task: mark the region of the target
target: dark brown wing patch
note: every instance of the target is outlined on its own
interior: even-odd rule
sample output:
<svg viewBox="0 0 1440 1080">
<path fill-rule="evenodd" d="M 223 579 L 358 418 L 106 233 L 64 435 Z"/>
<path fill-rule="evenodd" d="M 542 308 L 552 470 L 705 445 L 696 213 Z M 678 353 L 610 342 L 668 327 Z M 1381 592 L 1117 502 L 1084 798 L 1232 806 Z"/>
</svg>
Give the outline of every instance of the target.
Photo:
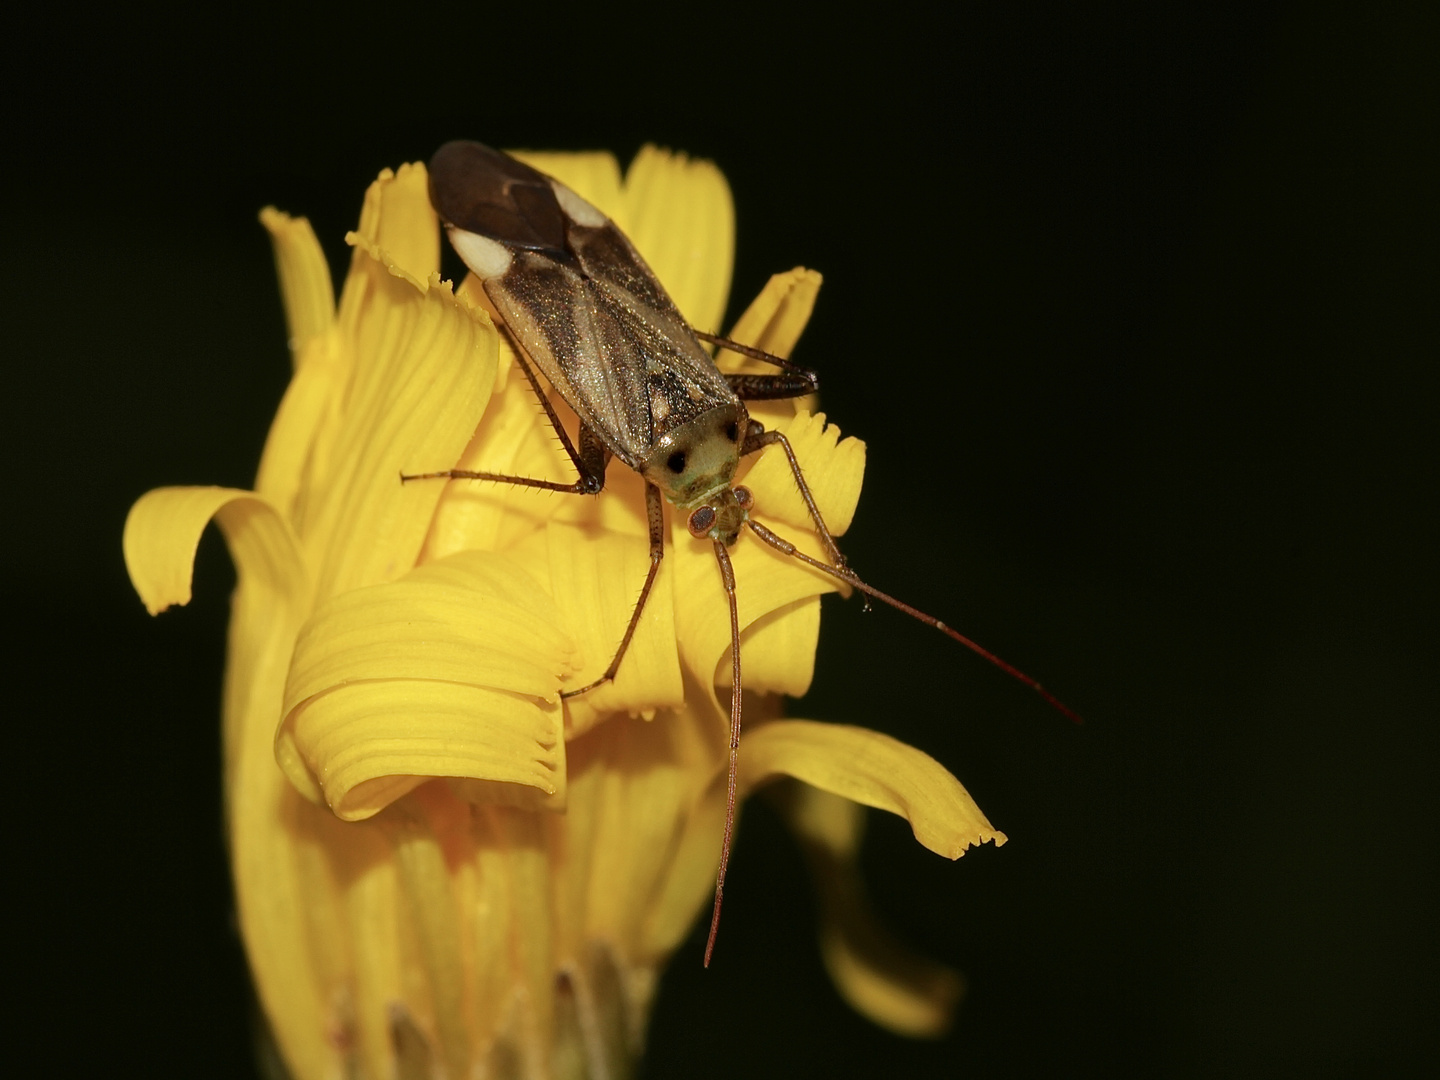
<svg viewBox="0 0 1440 1080">
<path fill-rule="evenodd" d="M 475 141 L 452 141 L 439 148 L 428 165 L 431 203 L 444 222 L 515 248 L 544 251 L 556 257 L 566 257 L 565 218 L 547 177 L 516 160 Z"/>
</svg>

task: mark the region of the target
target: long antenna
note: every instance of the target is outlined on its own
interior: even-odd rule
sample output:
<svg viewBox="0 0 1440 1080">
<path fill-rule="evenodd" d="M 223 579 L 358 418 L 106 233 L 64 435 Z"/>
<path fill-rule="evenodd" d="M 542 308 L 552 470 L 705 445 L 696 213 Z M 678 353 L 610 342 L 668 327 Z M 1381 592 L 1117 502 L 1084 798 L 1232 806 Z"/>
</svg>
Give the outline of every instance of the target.
<svg viewBox="0 0 1440 1080">
<path fill-rule="evenodd" d="M 1080 716 L 1046 689 L 1036 680 L 938 619 L 869 585 L 847 568 L 835 567 L 816 559 L 801 551 L 793 544 L 752 519 L 747 519 L 747 525 L 763 541 L 777 550 L 860 590 L 867 595 L 879 600 L 944 633 L 1006 673 L 1033 689 L 1055 709 L 1077 724 L 1084 723 Z"/>
<path fill-rule="evenodd" d="M 723 541 L 716 539 L 712 541 L 727 595 L 730 615 L 732 646 L 732 693 L 726 814 L 722 844 L 711 922 L 704 957 L 704 966 L 708 968 L 714 950 L 720 919 L 724 883 L 731 851 L 736 802 L 738 755 L 741 725 L 741 685 L 740 635 L 734 571 Z"/>
</svg>

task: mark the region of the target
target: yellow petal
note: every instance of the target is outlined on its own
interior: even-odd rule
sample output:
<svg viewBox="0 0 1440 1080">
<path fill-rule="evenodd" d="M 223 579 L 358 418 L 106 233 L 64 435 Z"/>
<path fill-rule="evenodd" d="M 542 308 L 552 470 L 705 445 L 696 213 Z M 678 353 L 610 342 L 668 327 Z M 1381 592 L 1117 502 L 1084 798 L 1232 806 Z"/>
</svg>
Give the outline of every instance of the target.
<svg viewBox="0 0 1440 1080">
<path fill-rule="evenodd" d="M 742 678 L 748 690 L 796 693 L 808 686 L 813 670 L 814 638 L 786 633 L 771 639 L 774 644 L 788 643 L 793 651 L 768 655 L 760 664 L 757 651 L 746 647 L 749 626 L 774 612 L 808 598 L 835 591 L 838 583 L 824 575 L 782 555 L 750 536 L 744 536 L 730 551 L 736 582 L 737 607 L 742 635 Z M 728 686 L 731 678 L 728 657 L 731 641 L 728 603 L 711 541 L 693 539 L 680 521 L 672 526 L 674 568 L 675 622 L 681 656 L 688 670 L 703 685 Z M 801 549 L 817 558 L 825 558 L 818 542 L 810 534 L 798 534 L 791 539 Z M 761 683 L 762 674 L 780 679 L 778 683 Z M 751 659 L 758 660 L 753 671 L 747 665 Z"/>
<path fill-rule="evenodd" d="M 807 484 L 832 535 L 843 535 L 852 521 L 862 485 L 865 461 L 865 443 L 853 437 L 841 438 L 838 426 L 826 423 L 825 415 L 801 412 L 774 425 L 790 442 Z M 814 530 L 813 519 L 801 497 L 788 459 L 781 446 L 768 446 L 751 468 L 739 478 L 755 495 L 755 515 L 760 521 L 805 530 Z"/>
<path fill-rule="evenodd" d="M 823 960 L 838 990 L 857 1011 L 896 1033 L 912 1037 L 935 1037 L 945 1033 L 964 987 L 959 975 L 945 966 L 912 953 L 890 936 L 871 909 L 856 862 L 865 811 L 854 802 L 798 782 L 772 789 L 806 856 L 820 904 L 820 943 Z"/>
<path fill-rule="evenodd" d="M 713 332 L 720 326 L 728 297 L 733 266 L 735 221 L 732 197 L 726 179 L 711 161 L 695 160 L 650 146 L 643 147 L 627 172 L 623 198 L 628 211 L 616 222 L 627 222 L 622 226 L 692 327 Z"/>
<path fill-rule="evenodd" d="M 552 524 L 547 531 L 552 593 L 584 660 L 567 684 L 572 687 L 584 686 L 600 676 L 611 662 L 633 612 L 650 565 L 647 540 L 612 532 L 592 531 L 564 524 Z M 572 738 L 612 712 L 646 712 L 683 703 L 684 696 L 674 622 L 673 571 L 663 561 L 634 636 L 614 680 L 582 696 L 567 700 L 567 737 Z"/>
<path fill-rule="evenodd" d="M 363 242 L 360 246 L 380 249 L 415 282 L 423 283 L 439 270 L 440 241 L 438 220 L 429 199 L 427 170 L 422 163 L 402 165 L 396 173 L 386 168 L 367 190 L 356 232 Z"/>
<path fill-rule="evenodd" d="M 832 578 L 770 548 L 753 535 L 743 535 L 731 551 L 737 585 L 737 603 L 742 631 L 742 678 L 747 689 L 801 695 L 810 687 L 819 622 L 816 597 L 840 587 Z M 675 567 L 676 624 L 686 665 L 701 682 L 728 686 L 730 633 L 727 603 L 710 541 L 695 540 L 678 520 L 672 526 Z M 800 414 L 777 425 L 789 438 L 831 532 L 843 532 L 853 515 L 863 475 L 864 444 L 852 438 L 840 440 L 838 429 L 824 425 L 824 417 Z M 742 478 L 755 495 L 755 518 L 776 525 L 776 531 L 812 557 L 828 562 L 781 447 L 771 446 Z"/>
<path fill-rule="evenodd" d="M 466 548 L 502 550 L 539 531 L 566 504 L 589 504 L 595 501 L 511 484 L 486 481 L 460 480 L 440 485 L 442 493 L 421 560 L 436 559 Z M 575 480 L 575 469 L 558 444 L 551 427 L 518 365 L 511 365 L 474 436 L 453 466 L 459 469 L 566 482 Z M 508 345 L 501 338 L 500 353 L 508 352 Z"/>
<path fill-rule="evenodd" d="M 886 735 L 856 727 L 801 720 L 772 721 L 746 734 L 741 746 L 739 767 L 740 783 L 748 791 L 775 776 L 787 775 L 846 799 L 906 817 L 919 843 L 948 858 L 957 859 L 969 848 L 991 840 L 999 846 L 1007 839 L 991 825 L 960 783 L 933 758 Z"/>
<path fill-rule="evenodd" d="M 154 615 L 174 604 L 189 603 L 194 559 L 199 537 L 213 517 L 226 537 L 239 578 L 263 581 L 274 595 L 289 596 L 301 590 L 306 575 L 293 533 L 268 501 L 250 492 L 216 487 L 171 487 L 152 490 L 137 500 L 127 516 L 122 544 L 130 579 L 148 610 Z"/>
<path fill-rule="evenodd" d="M 324 333 L 333 325 L 335 317 L 335 297 L 327 261 L 307 218 L 295 218 L 268 206 L 260 213 L 260 221 L 270 234 L 280 285 L 289 341 L 293 356 L 297 361 L 301 349 L 311 338 Z"/>
<path fill-rule="evenodd" d="M 326 445 L 337 425 L 341 398 L 351 370 L 336 328 L 332 325 L 326 332 L 308 338 L 295 355 L 296 368 L 267 435 L 255 484 L 257 493 L 270 500 L 289 522 L 295 519 L 307 475 L 320 467 L 315 450 Z"/>
<path fill-rule="evenodd" d="M 801 268 L 773 276 L 728 334 L 731 339 L 783 358 L 789 358 L 812 314 L 822 280 L 818 272 Z M 768 428 L 777 427 L 800 411 L 815 412 L 816 394 L 801 398 L 751 402 L 747 405 L 750 415 Z M 717 361 L 722 371 L 770 374 L 776 371 L 775 366 L 723 350 L 717 350 Z M 824 370 L 823 357 L 811 362 Z"/>
<path fill-rule="evenodd" d="M 342 303 L 340 329 L 353 360 L 353 370 L 333 437 L 311 468 L 311 501 L 297 510 L 298 529 L 319 570 L 317 598 L 321 599 L 355 587 L 393 579 L 414 566 L 445 484 L 437 482 L 400 483 L 399 474 L 452 468 L 475 429 L 495 384 L 496 334 L 487 316 L 460 303 L 433 273 L 427 283 L 417 283 L 383 251 L 351 233 L 355 256 Z"/>
<path fill-rule="evenodd" d="M 818 272 L 798 267 L 790 271 L 774 275 L 730 331 L 729 338 L 783 358 L 789 358 L 811 316 L 823 278 Z M 722 353 L 722 369 L 729 371 L 772 372 L 773 366 L 732 353 Z"/>
<path fill-rule="evenodd" d="M 275 753 L 287 777 L 305 796 L 326 801 L 339 819 L 364 821 L 432 777 L 456 777 L 535 790 L 460 787 L 467 798 L 487 798 L 532 809 L 563 807 L 565 786 L 562 713 L 558 703 L 522 699 L 491 688 L 441 683 L 388 681 L 339 688 L 305 703 L 287 718 Z"/>
<path fill-rule="evenodd" d="M 745 688 L 751 692 L 799 697 L 808 692 L 814 675 L 814 662 L 820 627 L 820 599 L 818 595 L 803 598 L 782 606 L 758 618 L 745 629 L 742 636 L 742 679 Z M 728 687 L 731 676 L 728 649 L 716 667 L 716 685 Z"/>
<path fill-rule="evenodd" d="M 724 764 L 727 760 L 728 709 L 722 712 L 708 695 L 702 695 L 694 685 L 685 709 L 665 718 L 663 726 L 684 732 L 699 749 L 692 752 L 695 772 L 687 778 L 693 798 L 683 806 L 678 838 L 666 847 L 664 873 L 645 918 L 637 954 L 642 957 L 664 958 L 679 945 L 694 923 L 695 917 L 714 892 L 726 806 Z M 779 715 L 781 700 L 747 693 L 744 700 L 745 724 L 762 726 Z"/>
<path fill-rule="evenodd" d="M 324 798 L 342 819 L 367 818 L 432 776 L 453 777 L 534 788 L 547 798 L 531 800 L 550 805 L 564 799 L 564 767 L 560 707 L 554 696 L 572 651 L 557 610 L 540 585 L 502 556 L 471 551 L 418 569 L 399 581 L 343 593 L 319 607 L 297 638 L 276 743 L 277 759 L 296 787 L 311 798 Z M 524 793 L 491 793 L 508 801 Z"/>
<path fill-rule="evenodd" d="M 448 1075 L 464 1076 L 469 1060 L 469 1040 L 464 1007 L 465 975 L 461 923 L 446 853 L 425 812 L 433 805 L 454 806 L 454 800 L 425 796 L 428 791 L 417 795 L 416 806 L 398 808 L 392 828 L 397 876 L 413 919 L 413 967 L 424 973 L 428 994 L 415 1004 L 420 1007 L 429 1006 L 428 1029 L 433 1032 Z M 441 811 L 441 821 L 455 816 Z"/>
<path fill-rule="evenodd" d="M 328 265 L 308 220 L 266 208 L 259 219 L 270 234 L 281 287 L 281 296 L 288 328 L 294 374 L 268 435 L 254 487 L 267 498 L 291 521 L 314 447 L 325 439 L 328 418 L 335 412 L 350 370 L 336 331 L 335 301 Z"/>
<path fill-rule="evenodd" d="M 560 674 L 569 667 L 572 647 L 563 631 L 560 612 L 539 583 L 502 554 L 464 551 L 446 560 L 419 567 L 397 582 L 342 593 L 319 607 L 299 634 L 287 683 L 284 710 L 287 714 L 306 699 L 353 681 L 387 679 L 427 679 L 493 687 L 532 697 L 553 697 L 560 688 Z"/>
<path fill-rule="evenodd" d="M 577 947 L 587 939 L 613 942 L 627 956 L 642 938 L 670 933 L 677 918 L 681 935 L 697 910 L 691 898 L 713 887 L 720 842 L 719 821 L 707 817 L 700 828 L 714 827 L 688 847 L 681 840 L 722 756 L 719 715 L 691 683 L 690 692 L 701 700 L 698 708 L 689 704 L 650 723 L 617 716 L 570 743 L 571 795 L 563 901 L 570 909 L 569 928 Z M 698 864 L 687 855 L 677 866 L 677 853 L 693 848 Z M 680 897 L 678 911 L 666 897 Z M 667 922 L 663 928 L 652 925 L 655 918 Z"/>
</svg>

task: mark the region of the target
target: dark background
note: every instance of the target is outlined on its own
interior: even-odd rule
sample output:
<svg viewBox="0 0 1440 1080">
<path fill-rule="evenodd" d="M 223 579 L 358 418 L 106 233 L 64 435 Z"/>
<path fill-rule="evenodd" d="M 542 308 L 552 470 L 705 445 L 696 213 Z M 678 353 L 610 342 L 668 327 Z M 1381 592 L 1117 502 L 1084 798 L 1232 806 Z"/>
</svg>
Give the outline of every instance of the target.
<svg viewBox="0 0 1440 1080">
<path fill-rule="evenodd" d="M 953 1033 L 939 1044 L 899 1041 L 848 1012 L 821 973 L 801 863 L 775 817 L 758 805 L 743 824 L 717 966 L 702 973 L 697 936 L 676 959 L 655 1014 L 648 1077 L 1417 1076 L 1436 1063 L 1437 583 L 1434 554 L 1437 381 L 1437 17 L 1427 5 L 1254 4 L 935 11 L 894 3 L 842 17 L 823 5 L 615 8 L 359 5 L 316 15 L 294 5 L 205 15 L 126 4 L 102 14 L 7 15 L 5 347 L 10 648 L 6 805 L 10 1054 L 42 1053 L 50 1076 L 138 1066 L 153 1076 L 251 1076 L 246 975 L 233 931 L 220 829 L 217 707 L 230 569 L 220 541 L 202 543 L 194 603 L 150 620 L 128 587 L 118 544 L 127 505 L 148 487 L 179 482 L 248 486 L 289 363 L 268 245 L 254 215 L 266 202 L 310 216 L 338 271 L 366 182 L 461 135 L 503 146 L 634 151 L 648 139 L 715 159 L 731 179 L 739 215 L 736 306 L 776 271 L 804 262 L 828 277 L 800 358 L 823 371 L 828 414 L 871 446 L 866 490 L 845 550 L 873 581 L 942 615 L 1047 683 L 1088 718 L 1076 729 L 1009 680 L 892 612 L 829 605 L 816 688 L 795 713 L 879 727 L 928 751 L 956 772 L 1012 843 L 949 863 L 916 846 L 902 823 L 875 814 L 865 859 L 876 903 L 909 942 L 965 971 L 971 990 Z"/>
</svg>

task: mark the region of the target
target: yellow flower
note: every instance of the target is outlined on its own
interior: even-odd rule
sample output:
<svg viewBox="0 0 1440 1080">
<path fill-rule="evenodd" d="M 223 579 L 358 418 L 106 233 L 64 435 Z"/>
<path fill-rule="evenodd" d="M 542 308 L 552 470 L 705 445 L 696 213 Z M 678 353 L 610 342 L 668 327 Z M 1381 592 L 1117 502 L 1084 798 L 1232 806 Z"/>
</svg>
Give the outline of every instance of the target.
<svg viewBox="0 0 1440 1080">
<path fill-rule="evenodd" d="M 657 976 L 714 889 L 725 785 L 729 616 L 711 547 L 672 519 L 663 566 L 636 638 L 614 683 L 562 702 L 561 687 L 584 685 L 606 666 L 648 567 L 642 482 L 618 465 L 593 500 L 483 482 L 399 483 L 399 473 L 456 467 L 568 479 L 571 474 L 473 280 L 454 293 L 439 277 L 439 232 L 419 164 L 384 173 L 368 191 L 339 305 L 309 223 L 268 209 L 295 371 L 270 433 L 253 490 L 158 488 L 135 503 L 123 541 L 133 584 L 152 613 L 189 599 L 193 552 L 208 520 L 218 522 L 237 566 L 224 701 L 225 797 L 241 928 L 261 1001 L 283 1059 L 297 1078 L 433 1075 L 547 1078 L 622 1074 L 638 1055 Z M 745 537 L 733 551 L 743 638 L 746 728 L 739 764 L 742 794 L 770 781 L 822 887 L 822 951 L 834 980 L 854 1006 L 894 1030 L 922 1036 L 942 1031 L 960 988 L 954 973 L 900 953 L 872 926 L 854 868 L 864 804 L 907 816 L 920 842 L 951 859 L 984 840 L 1003 842 L 952 775 L 920 752 L 865 729 L 779 718 L 778 694 L 801 695 L 811 680 L 821 596 L 834 581 Z M 734 231 L 728 187 L 714 166 L 644 149 L 624 179 L 610 155 L 525 155 L 603 209 L 630 236 L 696 327 L 718 326 L 728 289 Z M 757 418 L 788 433 L 832 530 L 844 532 L 859 493 L 864 447 L 791 402 L 754 407 Z M 802 269 L 774 277 L 731 334 L 780 356 L 792 349 L 812 308 L 820 277 Z M 783 459 L 767 453 L 747 473 L 759 515 L 813 555 L 821 552 Z"/>
</svg>

